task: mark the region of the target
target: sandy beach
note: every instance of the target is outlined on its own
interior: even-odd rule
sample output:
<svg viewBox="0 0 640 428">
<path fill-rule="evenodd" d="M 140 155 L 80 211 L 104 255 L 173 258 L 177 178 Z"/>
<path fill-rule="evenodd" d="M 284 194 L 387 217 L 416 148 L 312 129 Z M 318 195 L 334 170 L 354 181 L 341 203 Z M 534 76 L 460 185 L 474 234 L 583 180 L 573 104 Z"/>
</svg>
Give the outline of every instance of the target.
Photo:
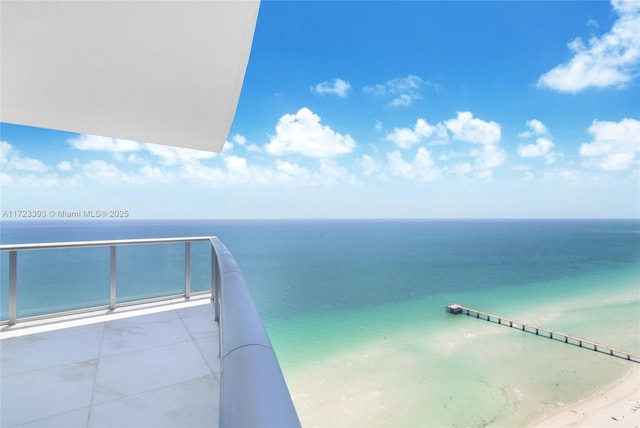
<svg viewBox="0 0 640 428">
<path fill-rule="evenodd" d="M 533 424 L 532 427 L 596 427 L 600 428 L 611 427 L 640 427 L 640 367 L 636 366 L 621 379 L 589 398 L 567 406 L 562 410 Z"/>
<path fill-rule="evenodd" d="M 291 361 L 284 359 L 285 375 L 303 426 L 317 427 L 350 426 L 497 426 L 510 427 L 523 426 L 546 427 L 580 426 L 589 427 L 640 427 L 640 364 L 521 332 L 495 323 L 479 322 L 473 318 L 442 315 L 421 319 L 426 314 L 444 312 L 439 305 L 426 301 L 417 301 L 393 307 L 373 308 L 344 319 L 333 317 L 330 321 L 342 327 L 342 334 L 353 338 L 352 343 L 330 350 L 322 348 L 327 338 L 317 337 L 310 346 L 299 347 L 303 333 L 328 325 L 329 320 L 288 323 L 282 337 L 291 340 L 290 347 L 297 352 Z M 574 331 L 600 341 L 605 336 L 608 342 L 637 352 L 637 307 L 636 296 L 621 292 L 612 296 L 599 293 L 548 305 L 510 309 L 536 324 L 550 325 L 563 331 Z M 292 324 L 301 330 L 291 337 Z M 353 327 L 367 324 L 366 332 Z M 396 313 L 404 314 L 406 318 L 393 318 Z M 637 283 L 631 283 L 629 289 L 637 290 Z"/>
</svg>

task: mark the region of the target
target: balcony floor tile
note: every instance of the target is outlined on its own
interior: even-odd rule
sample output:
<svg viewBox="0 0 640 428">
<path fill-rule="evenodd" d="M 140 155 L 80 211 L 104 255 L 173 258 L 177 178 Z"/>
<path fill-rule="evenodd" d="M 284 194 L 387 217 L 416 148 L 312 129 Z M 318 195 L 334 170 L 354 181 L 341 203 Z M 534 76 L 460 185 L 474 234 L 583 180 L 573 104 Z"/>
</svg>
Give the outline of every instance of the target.
<svg viewBox="0 0 640 428">
<path fill-rule="evenodd" d="M 72 321 L 38 322 L 36 327 L 17 325 L 0 331 L 0 384 L 0 427 L 45 427 L 154 426 L 217 426 L 219 399 L 219 330 L 214 320 L 213 307 L 207 297 L 196 300 L 161 305 L 140 310 L 129 307 L 124 311 L 76 318 Z"/>
<path fill-rule="evenodd" d="M 70 411 L 88 407 L 91 403 L 91 398 L 98 363 L 97 359 L 78 363 L 41 370 L 36 370 L 17 375 L 2 376 L 1 395 L 2 406 L 1 410 L 2 426 L 12 426 Z"/>
<path fill-rule="evenodd" d="M 88 427 L 94 427 L 116 426 L 121 427 L 210 427 L 218 425 L 219 384 L 216 376 L 209 375 L 143 393 L 132 395 L 95 406 L 92 409 Z"/>
</svg>

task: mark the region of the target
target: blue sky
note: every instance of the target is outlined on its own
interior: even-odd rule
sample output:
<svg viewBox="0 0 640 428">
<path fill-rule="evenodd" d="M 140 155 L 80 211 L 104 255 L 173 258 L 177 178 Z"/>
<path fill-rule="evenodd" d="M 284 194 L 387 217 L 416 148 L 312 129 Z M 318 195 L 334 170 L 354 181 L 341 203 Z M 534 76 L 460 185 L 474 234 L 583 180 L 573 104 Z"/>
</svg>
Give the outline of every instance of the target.
<svg viewBox="0 0 640 428">
<path fill-rule="evenodd" d="M 216 154 L 121 140 L 2 124 L 2 210 L 128 210 L 131 218 L 522 218 L 636 217 L 640 216 L 640 1 L 591 2 L 273 2 L 261 3 L 252 51 L 237 112 L 223 152 Z"/>
</svg>

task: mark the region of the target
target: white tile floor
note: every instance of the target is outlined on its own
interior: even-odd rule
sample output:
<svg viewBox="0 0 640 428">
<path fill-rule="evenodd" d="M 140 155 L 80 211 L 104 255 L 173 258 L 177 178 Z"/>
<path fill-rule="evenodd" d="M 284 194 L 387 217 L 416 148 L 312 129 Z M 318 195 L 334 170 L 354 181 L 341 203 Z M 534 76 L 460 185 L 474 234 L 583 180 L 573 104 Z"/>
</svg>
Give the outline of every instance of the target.
<svg viewBox="0 0 640 428">
<path fill-rule="evenodd" d="M 218 427 L 220 361 L 219 356 L 218 327 L 214 320 L 213 307 L 208 298 L 196 300 L 136 310 L 131 309 L 100 316 L 84 316 L 70 322 L 23 327 L 4 328 L 0 333 L 0 427 Z"/>
</svg>

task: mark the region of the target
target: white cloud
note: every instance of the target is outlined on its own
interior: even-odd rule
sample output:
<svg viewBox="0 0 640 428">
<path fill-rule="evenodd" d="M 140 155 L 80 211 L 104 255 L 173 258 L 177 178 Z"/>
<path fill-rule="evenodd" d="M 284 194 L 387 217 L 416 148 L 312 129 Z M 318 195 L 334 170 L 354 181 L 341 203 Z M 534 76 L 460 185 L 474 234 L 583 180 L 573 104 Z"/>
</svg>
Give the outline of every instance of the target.
<svg viewBox="0 0 640 428">
<path fill-rule="evenodd" d="M 331 159 L 318 159 L 318 169 L 313 170 L 296 163 L 279 159 L 270 168 L 251 164 L 247 158 L 233 155 L 229 155 L 222 158 L 224 166 L 220 167 L 211 167 L 194 160 L 190 163 L 182 165 L 181 179 L 191 181 L 200 185 L 210 187 L 241 186 L 264 187 L 283 185 L 305 186 L 332 185 L 342 183 L 350 183 L 354 181 L 347 169 L 339 165 Z"/>
<path fill-rule="evenodd" d="M 121 152 L 131 152 L 140 150 L 140 143 L 134 141 L 114 138 L 97 136 L 85 134 L 83 134 L 75 138 L 69 139 L 68 142 L 73 148 L 86 151 L 104 151 L 116 153 Z"/>
<path fill-rule="evenodd" d="M 40 160 L 27 157 L 22 157 L 16 156 L 10 159 L 9 169 L 14 170 L 21 171 L 25 171 L 37 173 L 46 172 L 49 168 L 42 162 Z"/>
<path fill-rule="evenodd" d="M 295 114 L 286 114 L 280 118 L 276 127 L 276 134 L 264 148 L 268 153 L 278 156 L 295 153 L 310 157 L 323 158 L 349 153 L 355 148 L 357 142 L 348 134 L 343 135 L 320 123 L 320 117 L 304 106 Z"/>
<path fill-rule="evenodd" d="M 0 172 L 0 184 L 3 186 L 7 186 L 13 184 L 14 180 L 11 176 L 3 172 Z"/>
<path fill-rule="evenodd" d="M 22 156 L 18 150 L 8 142 L 0 141 L 0 181 L 3 186 L 32 187 L 48 187 L 57 185 L 59 180 L 56 174 L 52 172 L 50 168 L 40 160 Z"/>
<path fill-rule="evenodd" d="M 445 125 L 452 133 L 454 138 L 461 141 L 486 145 L 493 145 L 498 143 L 501 137 L 501 132 L 500 125 L 495 122 L 486 122 L 478 118 L 474 118 L 472 112 L 458 112 L 457 118 L 445 121 Z"/>
<path fill-rule="evenodd" d="M 88 180 L 111 185 L 132 184 L 138 185 L 155 184 L 173 181 L 175 177 L 175 171 L 165 169 L 147 164 L 142 166 L 136 170 L 125 170 L 114 164 L 99 159 L 97 160 L 92 160 L 80 166 L 75 167 L 81 171 L 81 175 L 72 177 L 68 182 L 79 184 L 83 178 Z"/>
<path fill-rule="evenodd" d="M 297 183 L 303 183 L 308 182 L 311 176 L 311 172 L 307 169 L 297 164 L 280 160 L 276 160 L 276 169 L 278 180 L 286 183 L 290 182 Z"/>
<path fill-rule="evenodd" d="M 526 138 L 539 135 L 548 135 L 549 132 L 546 126 L 540 121 L 536 119 L 533 119 L 526 122 L 526 124 L 529 129 L 528 131 L 525 131 L 519 134 L 519 137 Z"/>
<path fill-rule="evenodd" d="M 270 176 L 272 182 L 265 184 L 290 184 L 300 186 L 334 185 L 344 183 L 353 183 L 357 180 L 351 175 L 347 169 L 339 165 L 335 160 L 327 158 L 318 159 L 318 169 L 314 171 L 295 163 L 279 160 L 276 161 L 276 171 Z"/>
<path fill-rule="evenodd" d="M 393 151 L 387 155 L 388 164 L 387 169 L 391 175 L 398 176 L 408 179 L 417 179 L 421 181 L 428 182 L 436 180 L 442 176 L 440 168 L 436 167 L 429 151 L 421 146 L 418 150 L 414 159 L 411 163 L 405 161 L 399 151 Z"/>
<path fill-rule="evenodd" d="M 247 140 L 246 137 L 243 136 L 239 134 L 234 134 L 232 137 L 232 142 L 237 144 L 242 145 L 246 144 Z"/>
<path fill-rule="evenodd" d="M 247 145 L 248 140 L 242 135 L 237 133 L 232 136 L 230 141 L 226 141 L 222 149 L 222 153 L 227 153 L 231 152 L 234 148 L 236 144 L 240 146 L 244 146 L 247 150 L 252 151 L 256 151 L 252 149 L 257 146 L 253 145 Z M 211 153 L 207 157 L 204 153 L 210 153 L 206 151 L 201 154 L 196 156 L 195 158 L 202 159 L 211 158 L 215 157 L 215 153 Z"/>
<path fill-rule="evenodd" d="M 601 121 L 595 120 L 589 128 L 588 132 L 593 135 L 593 141 L 581 145 L 579 151 L 580 155 L 588 159 L 587 165 L 608 171 L 614 171 L 625 170 L 637 165 L 636 159 L 640 150 L 640 121 L 633 119 L 625 118 L 619 122 Z"/>
<path fill-rule="evenodd" d="M 612 5 L 614 9 L 620 14 L 632 14 L 640 12 L 640 3 L 636 0 L 612 0 Z"/>
<path fill-rule="evenodd" d="M 472 150 L 471 155 L 475 157 L 474 166 L 473 170 L 476 177 L 483 179 L 488 179 L 492 177 L 492 170 L 505 162 L 506 158 L 506 152 L 495 145 L 491 144 L 486 144 L 479 150 Z"/>
<path fill-rule="evenodd" d="M 442 161 L 448 161 L 452 159 L 459 158 L 466 156 L 467 156 L 467 153 L 457 152 L 446 152 L 448 153 L 443 153 L 438 156 L 438 159 Z"/>
<path fill-rule="evenodd" d="M 311 92 L 315 93 L 320 95 L 331 94 L 335 95 L 341 98 L 345 98 L 347 94 L 351 87 L 348 81 L 345 81 L 339 78 L 335 78 L 330 81 L 326 81 L 319 83 L 313 87 L 311 87 Z"/>
<path fill-rule="evenodd" d="M 613 0 L 612 5 L 620 17 L 614 24 L 611 31 L 599 37 L 593 37 L 586 44 L 578 37 L 567 45 L 574 55 L 568 62 L 555 67 L 541 76 L 538 81 L 538 87 L 547 87 L 558 91 L 575 93 L 589 87 L 597 87 L 624 86 L 640 74 L 640 2 L 633 0 L 617 1 Z"/>
<path fill-rule="evenodd" d="M 535 143 L 525 144 L 519 145 L 517 151 L 519 156 L 527 158 L 534 158 L 543 157 L 548 165 L 554 163 L 562 154 L 553 150 L 555 146 L 550 137 L 550 134 L 546 126 L 539 120 L 534 119 L 527 122 L 526 123 L 529 128 L 530 129 L 519 134 L 520 137 L 524 138 L 537 137 Z"/>
<path fill-rule="evenodd" d="M 191 182 L 195 185 L 203 187 L 216 188 L 234 186 L 262 186 L 277 183 L 279 179 L 274 172 L 268 169 L 255 166 L 250 164 L 246 158 L 234 155 L 221 156 L 222 166 L 212 166 L 206 165 L 198 160 L 194 159 L 182 164 L 178 177 L 182 180 Z"/>
<path fill-rule="evenodd" d="M 216 153 L 207 151 L 203 151 L 185 148 L 159 145 L 147 143 L 144 143 L 140 146 L 155 156 L 159 157 L 165 165 L 175 165 L 179 163 L 185 163 L 194 160 L 215 158 Z"/>
<path fill-rule="evenodd" d="M 208 159 L 217 156 L 214 152 L 196 150 L 192 149 L 146 143 L 141 143 L 134 141 L 83 134 L 75 138 L 69 139 L 68 142 L 73 148 L 86 151 L 103 151 L 112 153 L 115 159 L 120 162 L 127 160 L 132 163 L 139 163 L 146 162 L 131 152 L 140 152 L 145 151 L 160 158 L 165 165 L 174 165 L 196 159 Z M 233 138 L 234 142 L 241 144 L 244 138 L 237 133 Z M 226 143 L 224 149 L 227 150 L 234 146 L 232 143 Z M 129 156 L 125 158 L 124 152 L 130 152 Z"/>
<path fill-rule="evenodd" d="M 10 157 L 11 152 L 15 150 L 13 146 L 9 143 L 4 141 L 0 141 L 0 158 L 3 164 L 8 161 L 9 155 Z"/>
<path fill-rule="evenodd" d="M 569 181 L 573 182 L 578 181 L 581 177 L 580 171 L 573 169 L 555 169 L 555 170 L 544 173 L 544 179 L 550 180 L 554 180 L 559 179 L 563 181 Z"/>
<path fill-rule="evenodd" d="M 412 96 L 408 94 L 400 94 L 395 98 L 391 101 L 390 105 L 393 106 L 408 106 L 412 103 L 414 99 L 418 99 L 414 97 L 416 96 Z"/>
<path fill-rule="evenodd" d="M 408 128 L 395 128 L 393 132 L 389 134 L 385 137 L 385 140 L 393 142 L 394 144 L 401 148 L 408 149 L 422 140 L 422 137 L 412 130 Z"/>
<path fill-rule="evenodd" d="M 427 133 L 430 133 L 429 137 L 434 137 L 438 140 L 431 143 L 435 144 L 446 144 L 447 140 L 449 139 L 449 135 L 446 127 L 442 123 L 438 123 L 433 126 L 429 125 L 426 121 L 419 119 L 416 124 L 415 131 L 421 135 L 425 135 L 425 139 Z"/>
<path fill-rule="evenodd" d="M 251 176 L 251 172 L 248 167 L 246 158 L 231 155 L 224 158 L 224 162 L 227 169 L 229 175 L 234 181 L 239 182 L 245 182 L 249 181 Z"/>
<path fill-rule="evenodd" d="M 414 101 L 422 98 L 420 91 L 427 82 L 423 81 L 419 76 L 411 75 L 406 76 L 393 79 L 383 84 L 368 85 L 364 87 L 364 91 L 373 95 L 384 97 L 391 97 L 390 106 L 408 106 Z"/>
<path fill-rule="evenodd" d="M 470 173 L 474 170 L 471 164 L 467 162 L 461 162 L 463 163 L 458 163 L 456 164 L 451 168 L 452 172 L 458 175 L 465 175 Z"/>
<path fill-rule="evenodd" d="M 226 175 L 224 171 L 220 168 L 207 166 L 196 160 L 189 161 L 181 166 L 180 178 L 187 180 L 193 181 L 200 185 L 216 187 L 214 186 L 223 186 Z"/>
<path fill-rule="evenodd" d="M 503 150 L 494 145 L 484 145 L 481 151 L 476 150 L 471 152 L 476 158 L 476 164 L 481 170 L 488 169 L 492 169 L 503 164 L 506 159 L 506 155 Z"/>
<path fill-rule="evenodd" d="M 147 159 L 134 153 L 131 153 L 127 156 L 126 161 L 131 164 L 136 164 L 143 165 L 147 163 Z"/>
<path fill-rule="evenodd" d="M 319 159 L 319 177 L 322 184 L 335 184 L 352 181 L 352 177 L 350 177 L 346 168 L 340 166 L 332 159 Z"/>
<path fill-rule="evenodd" d="M 506 153 L 498 146 L 501 138 L 501 129 L 499 124 L 495 122 L 489 122 L 473 117 L 472 112 L 458 112 L 457 117 L 431 126 L 425 119 L 418 119 L 413 128 L 396 128 L 386 136 L 385 140 L 390 141 L 401 148 L 408 149 L 419 143 L 431 138 L 430 146 L 445 144 L 449 142 L 451 132 L 452 138 L 459 141 L 477 144 L 482 147 L 472 149 L 466 153 L 453 152 L 448 154 L 440 154 L 439 159 L 445 161 L 455 158 L 470 156 L 474 158 L 473 165 L 468 162 L 460 162 L 449 168 L 444 168 L 444 171 L 451 171 L 457 175 L 472 173 L 479 178 L 491 178 L 492 170 L 506 161 Z M 388 159 L 392 164 L 390 170 L 393 174 L 407 176 L 415 173 L 414 172 L 403 174 L 402 171 L 413 171 L 410 164 L 404 161 L 399 154 L 394 154 Z M 534 120 L 530 126 L 540 132 L 547 129 L 542 123 Z M 422 159 L 426 161 L 425 152 L 419 153 Z M 442 171 L 438 170 L 438 175 Z"/>
<path fill-rule="evenodd" d="M 495 122 L 487 122 L 478 118 L 475 118 L 471 112 L 458 112 L 457 117 L 444 122 L 446 127 L 453 134 L 453 138 L 460 141 L 481 145 L 481 149 L 474 149 L 470 151 L 470 155 L 474 158 L 474 163 L 472 168 L 467 167 L 464 162 L 459 164 L 455 167 L 456 174 L 462 174 L 466 172 L 473 172 L 476 177 L 482 179 L 488 179 L 492 177 L 492 170 L 505 162 L 506 158 L 506 153 L 502 149 L 498 147 L 501 137 L 501 129 L 499 124 Z"/>
<path fill-rule="evenodd" d="M 129 181 L 127 175 L 115 165 L 106 162 L 102 160 L 93 160 L 82 166 L 82 171 L 84 176 L 92 180 L 103 182 L 115 183 L 118 182 L 125 182 Z"/>
<path fill-rule="evenodd" d="M 365 153 L 361 158 L 359 162 L 360 167 L 364 176 L 372 176 L 380 173 L 381 169 L 381 165 L 370 156 Z"/>
<path fill-rule="evenodd" d="M 141 179 L 147 182 L 166 182 L 172 180 L 172 174 L 168 174 L 167 171 L 164 171 L 158 167 L 154 167 L 150 165 L 146 165 L 140 168 L 140 173 Z"/>
<path fill-rule="evenodd" d="M 23 157 L 17 149 L 7 142 L 0 140 L 1 166 L 4 171 L 15 171 L 35 173 L 39 173 L 46 172 L 49 168 L 40 160 L 28 157 Z"/>
<path fill-rule="evenodd" d="M 70 162 L 66 161 L 62 161 L 57 164 L 57 169 L 61 171 L 70 171 L 72 168 L 72 166 Z"/>
<path fill-rule="evenodd" d="M 197 185 L 207 187 L 222 187 L 242 185 L 255 186 L 268 185 L 274 181 L 274 173 L 266 168 L 261 168 L 250 164 L 246 158 L 234 155 L 221 156 L 223 166 L 212 166 L 206 165 L 198 160 L 194 159 L 181 165 L 181 170 L 179 177 L 184 180 L 190 181 Z"/>
<path fill-rule="evenodd" d="M 419 118 L 416 122 L 413 129 L 407 128 L 394 128 L 393 132 L 392 132 L 385 137 L 385 141 L 390 141 L 399 147 L 404 149 L 408 149 L 418 143 L 435 135 L 441 139 L 446 141 L 449 138 L 445 127 L 440 123 L 433 125 L 428 124 L 426 120 Z"/>
<path fill-rule="evenodd" d="M 355 179 L 351 176 L 346 168 L 340 166 L 332 159 L 325 158 L 318 160 L 318 170 L 312 171 L 307 168 L 291 162 L 279 160 L 276 161 L 276 171 L 272 175 L 272 180 L 276 184 L 285 183 L 299 186 L 300 185 L 314 186 L 321 185 L 333 185 L 341 183 L 353 183 Z"/>
<path fill-rule="evenodd" d="M 548 163 L 552 163 L 555 162 L 555 156 L 552 151 L 554 145 L 552 141 L 547 138 L 541 137 L 537 138 L 535 144 L 519 145 L 518 148 L 518 154 L 522 157 L 527 157 L 531 158 L 540 157 L 544 157 L 548 159 Z"/>
<path fill-rule="evenodd" d="M 91 160 L 85 163 L 63 161 L 43 172 L 36 162 L 25 162 L 25 157 L 20 157 L 18 151 L 8 143 L 2 141 L 2 175 L 0 179 L 4 186 L 39 187 L 59 185 L 75 185 L 94 182 L 110 185 L 149 185 L 180 181 L 201 187 L 244 186 L 269 186 L 287 184 L 302 186 L 334 185 L 341 183 L 354 183 L 355 179 L 346 168 L 331 159 L 323 158 L 318 159 L 317 168 L 310 169 L 294 163 L 278 160 L 270 167 L 252 165 L 249 159 L 234 155 L 224 154 L 217 157 L 218 165 L 206 164 L 202 162 L 212 155 L 207 152 L 202 153 L 169 147 L 141 144 L 141 154 L 152 153 L 158 158 L 150 159 L 132 154 L 135 158 L 129 162 L 120 164 L 99 159 Z M 78 171 L 73 177 L 60 178 L 57 173 L 72 170 Z"/>
</svg>

